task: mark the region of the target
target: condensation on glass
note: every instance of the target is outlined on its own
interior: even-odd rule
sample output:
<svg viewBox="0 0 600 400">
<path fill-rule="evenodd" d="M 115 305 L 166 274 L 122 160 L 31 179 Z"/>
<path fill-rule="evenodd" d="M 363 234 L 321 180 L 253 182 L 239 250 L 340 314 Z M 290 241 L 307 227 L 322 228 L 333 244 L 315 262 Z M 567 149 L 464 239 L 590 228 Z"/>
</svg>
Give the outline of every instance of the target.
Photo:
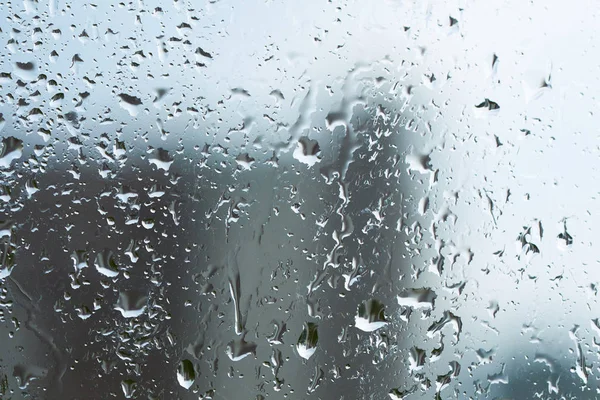
<svg viewBox="0 0 600 400">
<path fill-rule="evenodd" d="M 1 0 L 0 5 L 0 311 L 0 399 L 451 399 L 596 399 L 598 395 L 600 328 L 598 302 L 599 262 L 593 247 L 598 233 L 598 191 L 594 183 L 599 167 L 597 20 L 600 7 L 592 1 L 348 1 L 129 1 Z"/>
</svg>

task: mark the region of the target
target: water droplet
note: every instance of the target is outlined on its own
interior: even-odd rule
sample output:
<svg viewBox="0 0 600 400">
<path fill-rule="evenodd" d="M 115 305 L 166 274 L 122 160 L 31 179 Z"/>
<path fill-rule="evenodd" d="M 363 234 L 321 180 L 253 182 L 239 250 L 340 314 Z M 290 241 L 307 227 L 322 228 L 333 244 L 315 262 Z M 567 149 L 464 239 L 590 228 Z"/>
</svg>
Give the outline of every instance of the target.
<svg viewBox="0 0 600 400">
<path fill-rule="evenodd" d="M 114 255 L 112 251 L 108 249 L 104 249 L 103 251 L 97 254 L 94 264 L 98 272 L 103 275 L 111 278 L 118 276 L 119 272 L 118 270 L 118 266 L 115 260 Z"/>
<path fill-rule="evenodd" d="M 177 378 L 178 382 L 183 388 L 188 389 L 192 386 L 196 378 L 196 374 L 194 366 L 192 362 L 187 359 L 183 359 L 180 363 L 177 369 Z"/>
<path fill-rule="evenodd" d="M 229 342 L 226 349 L 226 353 L 232 361 L 239 361 L 250 355 L 255 355 L 257 346 L 255 343 L 246 341 L 242 338 L 238 338 Z"/>
<path fill-rule="evenodd" d="M 114 309 L 119 311 L 123 317 L 128 318 L 135 318 L 141 316 L 145 312 L 147 304 L 148 298 L 147 294 L 134 290 L 129 291 L 121 291 L 116 305 L 115 305 Z"/>
<path fill-rule="evenodd" d="M 2 147 L 0 151 L 0 168 L 9 168 L 13 160 L 19 159 L 22 155 L 23 144 L 22 140 L 16 138 L 12 136 L 2 139 Z"/>
<path fill-rule="evenodd" d="M 360 304 L 358 308 L 358 313 L 355 317 L 355 327 L 365 332 L 372 332 L 383 327 L 388 324 L 384 314 L 385 306 L 379 300 L 371 299 Z"/>
<path fill-rule="evenodd" d="M 134 395 L 137 389 L 137 384 L 134 380 L 130 379 L 126 379 L 121 382 L 121 387 L 125 398 L 133 398 Z"/>
<path fill-rule="evenodd" d="M 318 326 L 314 323 L 310 322 L 306 322 L 304 325 L 303 330 L 298 340 L 296 347 L 298 354 L 303 358 L 307 360 L 312 357 L 316 350 L 318 342 Z"/>
<path fill-rule="evenodd" d="M 436 293 L 430 288 L 418 288 L 414 289 L 404 289 L 397 297 L 398 304 L 402 306 L 414 308 L 418 309 L 419 308 L 433 309 L 434 307 L 435 300 L 437 297 Z"/>
</svg>

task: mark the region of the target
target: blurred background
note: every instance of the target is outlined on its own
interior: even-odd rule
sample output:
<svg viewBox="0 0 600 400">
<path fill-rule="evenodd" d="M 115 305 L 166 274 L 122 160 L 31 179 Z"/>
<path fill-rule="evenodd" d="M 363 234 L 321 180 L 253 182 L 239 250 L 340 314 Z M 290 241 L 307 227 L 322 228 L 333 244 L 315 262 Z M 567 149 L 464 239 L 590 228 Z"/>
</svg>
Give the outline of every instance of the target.
<svg viewBox="0 0 600 400">
<path fill-rule="evenodd" d="M 594 184 L 599 162 L 597 24 L 598 5 L 591 1 L 371 1 L 149 1 L 116 2 L 0 1 L 0 109 L 0 399 L 448 399 L 594 399 L 598 397 L 598 256 L 592 251 L 598 232 L 598 191 Z"/>
</svg>

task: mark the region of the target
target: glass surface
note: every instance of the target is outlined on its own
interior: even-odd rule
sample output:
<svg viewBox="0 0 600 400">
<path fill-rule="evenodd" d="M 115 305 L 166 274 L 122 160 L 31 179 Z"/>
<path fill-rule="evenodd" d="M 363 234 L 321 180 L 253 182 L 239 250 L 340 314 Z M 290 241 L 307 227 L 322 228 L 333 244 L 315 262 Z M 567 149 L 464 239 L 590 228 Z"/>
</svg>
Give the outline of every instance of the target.
<svg viewBox="0 0 600 400">
<path fill-rule="evenodd" d="M 130 1 L 0 0 L 0 211 L 0 398 L 5 399 L 408 399 L 598 399 L 600 326 L 598 311 L 599 260 L 593 248 L 599 236 L 597 175 L 599 160 L 597 22 L 600 5 L 592 1 L 309 1 L 146 0 Z"/>
</svg>

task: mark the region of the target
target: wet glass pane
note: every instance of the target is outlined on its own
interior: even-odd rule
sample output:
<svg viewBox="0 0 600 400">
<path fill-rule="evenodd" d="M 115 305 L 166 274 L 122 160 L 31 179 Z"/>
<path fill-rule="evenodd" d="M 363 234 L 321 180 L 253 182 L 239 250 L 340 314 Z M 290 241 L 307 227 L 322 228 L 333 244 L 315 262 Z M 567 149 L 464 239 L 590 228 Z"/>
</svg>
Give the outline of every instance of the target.
<svg viewBox="0 0 600 400">
<path fill-rule="evenodd" d="M 132 1 L 0 0 L 0 235 L 0 399 L 455 399 L 597 399 L 599 395 L 600 316 L 598 310 L 599 261 L 593 249 L 597 236 L 599 144 L 598 117 L 597 4 L 591 1 L 314 1 L 142 0 Z"/>
</svg>

